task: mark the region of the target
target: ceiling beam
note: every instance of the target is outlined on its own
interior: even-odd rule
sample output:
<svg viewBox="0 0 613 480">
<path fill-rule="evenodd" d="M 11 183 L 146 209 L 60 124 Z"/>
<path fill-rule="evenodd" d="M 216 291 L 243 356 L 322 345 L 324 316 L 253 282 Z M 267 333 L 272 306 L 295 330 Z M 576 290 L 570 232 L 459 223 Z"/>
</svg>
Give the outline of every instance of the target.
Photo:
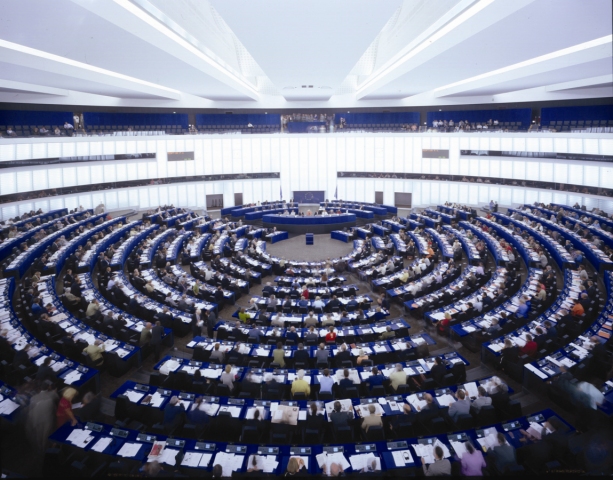
<svg viewBox="0 0 613 480">
<path fill-rule="evenodd" d="M 427 30 L 359 84 L 356 94 L 356 99 L 361 99 L 375 92 L 380 88 L 399 77 L 406 74 L 445 52 L 449 49 L 470 38 L 500 21 L 536 0 L 497 1 L 493 0 L 464 0 L 455 7 L 445 14 Z"/>
<path fill-rule="evenodd" d="M 11 91 L 27 93 L 35 93 L 58 96 L 68 96 L 68 90 L 32 84 L 23 82 L 0 79 L 0 90 L 5 91 Z"/>
<path fill-rule="evenodd" d="M 71 0 L 71 1 L 146 42 L 225 84 L 254 100 L 259 99 L 259 94 L 256 88 L 249 82 L 214 58 L 193 45 L 130 0 L 99 1 L 85 0 Z"/>
<path fill-rule="evenodd" d="M 551 92 L 588 87 L 595 87 L 613 84 L 613 74 L 599 76 L 583 79 L 555 84 L 544 87 L 546 91 Z"/>
<path fill-rule="evenodd" d="M 11 42 L 0 40 L 0 61 L 51 73 L 77 78 L 84 80 L 108 85 L 152 96 L 177 100 L 181 99 L 181 92 L 143 80 L 116 72 L 94 66 Z"/>
<path fill-rule="evenodd" d="M 518 79 L 578 65 L 611 57 L 613 34 L 550 53 L 469 78 L 444 86 L 434 89 L 434 94 L 437 98 L 460 94 Z"/>
</svg>

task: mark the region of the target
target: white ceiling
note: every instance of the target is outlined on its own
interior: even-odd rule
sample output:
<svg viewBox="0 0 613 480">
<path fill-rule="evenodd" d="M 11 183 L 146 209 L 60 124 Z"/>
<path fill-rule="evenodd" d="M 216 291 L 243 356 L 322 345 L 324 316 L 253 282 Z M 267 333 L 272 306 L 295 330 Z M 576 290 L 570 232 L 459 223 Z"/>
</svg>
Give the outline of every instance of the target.
<svg viewBox="0 0 613 480">
<path fill-rule="evenodd" d="M 24 0 L 3 3 L 0 15 L 0 102 L 20 103 L 177 108 L 329 108 L 400 107 L 536 101 L 582 98 L 613 97 L 612 0 L 319 0 L 304 2 L 280 0 L 261 2 L 239 0 Z"/>
</svg>

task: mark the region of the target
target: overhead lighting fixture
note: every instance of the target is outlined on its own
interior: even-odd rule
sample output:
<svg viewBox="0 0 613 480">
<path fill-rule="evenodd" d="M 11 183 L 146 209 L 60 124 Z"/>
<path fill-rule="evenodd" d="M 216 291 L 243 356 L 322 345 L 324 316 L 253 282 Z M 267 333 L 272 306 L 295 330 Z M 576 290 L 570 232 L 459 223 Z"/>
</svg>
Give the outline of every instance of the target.
<svg viewBox="0 0 613 480">
<path fill-rule="evenodd" d="M 233 72 L 213 59 L 191 44 L 158 20 L 134 4 L 129 0 L 114 0 L 115 3 L 128 11 L 164 35 L 180 45 L 184 48 L 192 53 L 220 72 L 230 77 L 254 94 L 259 96 L 259 93 L 252 85 L 245 81 Z"/>
<path fill-rule="evenodd" d="M 412 58 L 455 29 L 494 2 L 494 0 L 481 0 L 474 5 L 466 10 L 407 53 L 363 83 L 357 90 L 358 95 L 378 80 L 391 72 L 407 61 Z"/>
<path fill-rule="evenodd" d="M 515 70 L 560 57 L 561 57 L 613 42 L 613 35 L 608 35 L 603 37 L 556 51 L 505 67 L 466 79 L 434 89 L 435 92 L 473 82 L 497 75 Z"/>
</svg>

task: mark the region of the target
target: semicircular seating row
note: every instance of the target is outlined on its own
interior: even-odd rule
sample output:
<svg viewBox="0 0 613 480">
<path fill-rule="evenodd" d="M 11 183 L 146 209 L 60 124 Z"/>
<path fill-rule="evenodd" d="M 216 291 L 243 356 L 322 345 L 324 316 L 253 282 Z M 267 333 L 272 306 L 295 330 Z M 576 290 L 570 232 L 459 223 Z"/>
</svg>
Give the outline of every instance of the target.
<svg viewBox="0 0 613 480">
<path fill-rule="evenodd" d="M 387 457 L 384 453 L 384 446 L 377 443 L 375 443 L 376 451 L 376 455 L 383 460 L 383 468 L 396 468 L 400 466 L 399 463 L 401 462 L 394 462 L 393 467 L 391 462 L 387 461 Z M 216 452 L 216 456 L 222 457 L 223 456 L 219 454 L 225 452 L 229 455 L 236 455 L 240 456 L 241 452 L 243 454 L 250 453 L 252 452 L 245 449 L 244 451 L 238 450 L 233 451 L 221 443 L 218 448 L 215 446 L 213 451 Z M 271 444 L 281 444 L 281 441 L 277 442 L 274 440 L 281 440 L 286 441 L 288 438 L 288 433 L 280 430 L 274 432 L 272 431 L 277 429 L 271 429 L 271 437 L 270 435 Z M 233 400 L 229 398 L 226 400 L 225 407 L 226 413 L 230 414 L 229 418 L 225 415 L 218 416 L 218 419 L 222 420 L 226 422 L 230 423 L 230 418 L 233 418 L 233 414 L 232 407 L 234 405 L 232 402 L 240 399 Z M 417 456 L 420 452 L 421 448 L 417 448 L 421 444 L 415 440 L 415 444 L 411 444 L 412 445 L 409 449 L 407 444 L 404 445 L 410 453 L 413 452 L 413 457 Z M 355 454 L 362 453 L 354 447 L 351 443 L 348 447 L 349 447 L 348 454 L 355 453 Z M 154 390 L 151 394 L 152 399 L 158 394 L 163 397 L 165 392 L 163 391 Z M 322 472 L 315 465 L 308 469 L 313 473 Z M 260 405 L 254 404 L 251 408 L 246 408 L 246 410 L 251 410 L 253 413 L 253 407 L 264 407 L 264 411 L 267 406 L 265 405 Z M 410 466 L 415 464 L 415 462 L 409 462 L 405 461 L 403 467 Z M 146 445 L 140 445 L 139 447 L 143 452 L 148 451 Z M 290 456 L 294 453 L 289 451 L 284 453 L 286 456 Z M 340 438 L 335 437 L 334 439 L 339 443 L 343 442 Z M 386 406 L 390 408 L 392 407 L 388 404 L 380 405 L 382 409 Z M 56 432 L 57 435 L 59 435 L 59 439 L 65 432 Z M 453 447 L 454 445 L 445 441 L 443 443 Z M 373 432 L 372 436 L 376 438 L 372 441 L 377 441 L 377 438 L 374 432 Z M 546 412 L 546 416 L 547 415 L 551 416 L 553 412 Z M 139 390 L 136 385 L 135 385 L 133 390 L 137 391 Z M 66 441 L 68 437 L 66 435 L 62 441 Z M 209 460 L 206 465 L 212 465 L 209 458 Z M 142 441 L 143 439 L 136 438 L 132 440 L 138 440 Z M 102 433 L 98 432 L 96 433 L 103 435 L 104 433 L 104 428 Z M 309 454 L 315 454 L 311 450 L 309 450 Z M 402 397 L 396 400 L 398 401 L 402 401 Z M 210 365 L 207 365 L 206 368 L 209 369 Z M 268 408 L 272 406 L 269 402 Z M 243 435 L 249 431 L 245 431 L 244 430 Z M 289 457 L 285 461 L 286 464 L 289 459 Z M 249 415 L 246 411 L 244 415 Z M 124 401 L 123 403 L 124 407 L 126 404 Z M 522 422 L 519 420 L 518 425 Z M 252 453 L 257 454 L 254 450 Z M 278 406 L 275 410 L 279 410 Z M 128 435 L 132 435 L 132 434 L 128 432 Z M 183 449 L 185 449 L 185 445 L 183 445 Z M 314 460 L 313 456 L 310 460 Z M 171 452 L 172 450 L 170 447 L 169 449 Z M 243 468 L 241 465 L 239 469 Z M 352 458 L 352 464 L 354 459 Z M 353 470 L 359 470 L 358 468 Z M 252 443 L 250 442 L 244 442 L 247 443 Z M 10 305 L 10 300 L 8 302 Z M 458 425 L 453 425 L 456 427 Z M 231 431 L 233 429 L 228 429 Z M 309 443 L 308 441 L 304 443 Z M 524 422 L 527 420 L 523 420 Z M 357 458 L 355 461 L 357 462 Z M 414 460 L 413 458 L 410 459 Z M 291 405 L 288 406 L 291 407 Z M 304 442 L 304 436 L 303 439 Z"/>
</svg>

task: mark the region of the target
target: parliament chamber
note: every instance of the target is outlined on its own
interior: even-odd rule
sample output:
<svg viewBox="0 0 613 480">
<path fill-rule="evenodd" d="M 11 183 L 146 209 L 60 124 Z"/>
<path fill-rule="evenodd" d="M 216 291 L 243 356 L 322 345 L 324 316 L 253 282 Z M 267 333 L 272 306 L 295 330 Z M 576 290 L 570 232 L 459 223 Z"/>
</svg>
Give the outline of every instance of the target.
<svg viewBox="0 0 613 480">
<path fill-rule="evenodd" d="M 285 2 L 105 0 L 25 0 L 4 5 L 6 20 L 0 30 L 0 275 L 0 466 L 3 477 L 177 477 L 181 478 L 499 476 L 612 475 L 613 469 L 613 91 L 611 1 L 591 0 L 590 8 L 574 0 L 478 1 L 357 0 L 351 9 L 339 2 Z"/>
</svg>

